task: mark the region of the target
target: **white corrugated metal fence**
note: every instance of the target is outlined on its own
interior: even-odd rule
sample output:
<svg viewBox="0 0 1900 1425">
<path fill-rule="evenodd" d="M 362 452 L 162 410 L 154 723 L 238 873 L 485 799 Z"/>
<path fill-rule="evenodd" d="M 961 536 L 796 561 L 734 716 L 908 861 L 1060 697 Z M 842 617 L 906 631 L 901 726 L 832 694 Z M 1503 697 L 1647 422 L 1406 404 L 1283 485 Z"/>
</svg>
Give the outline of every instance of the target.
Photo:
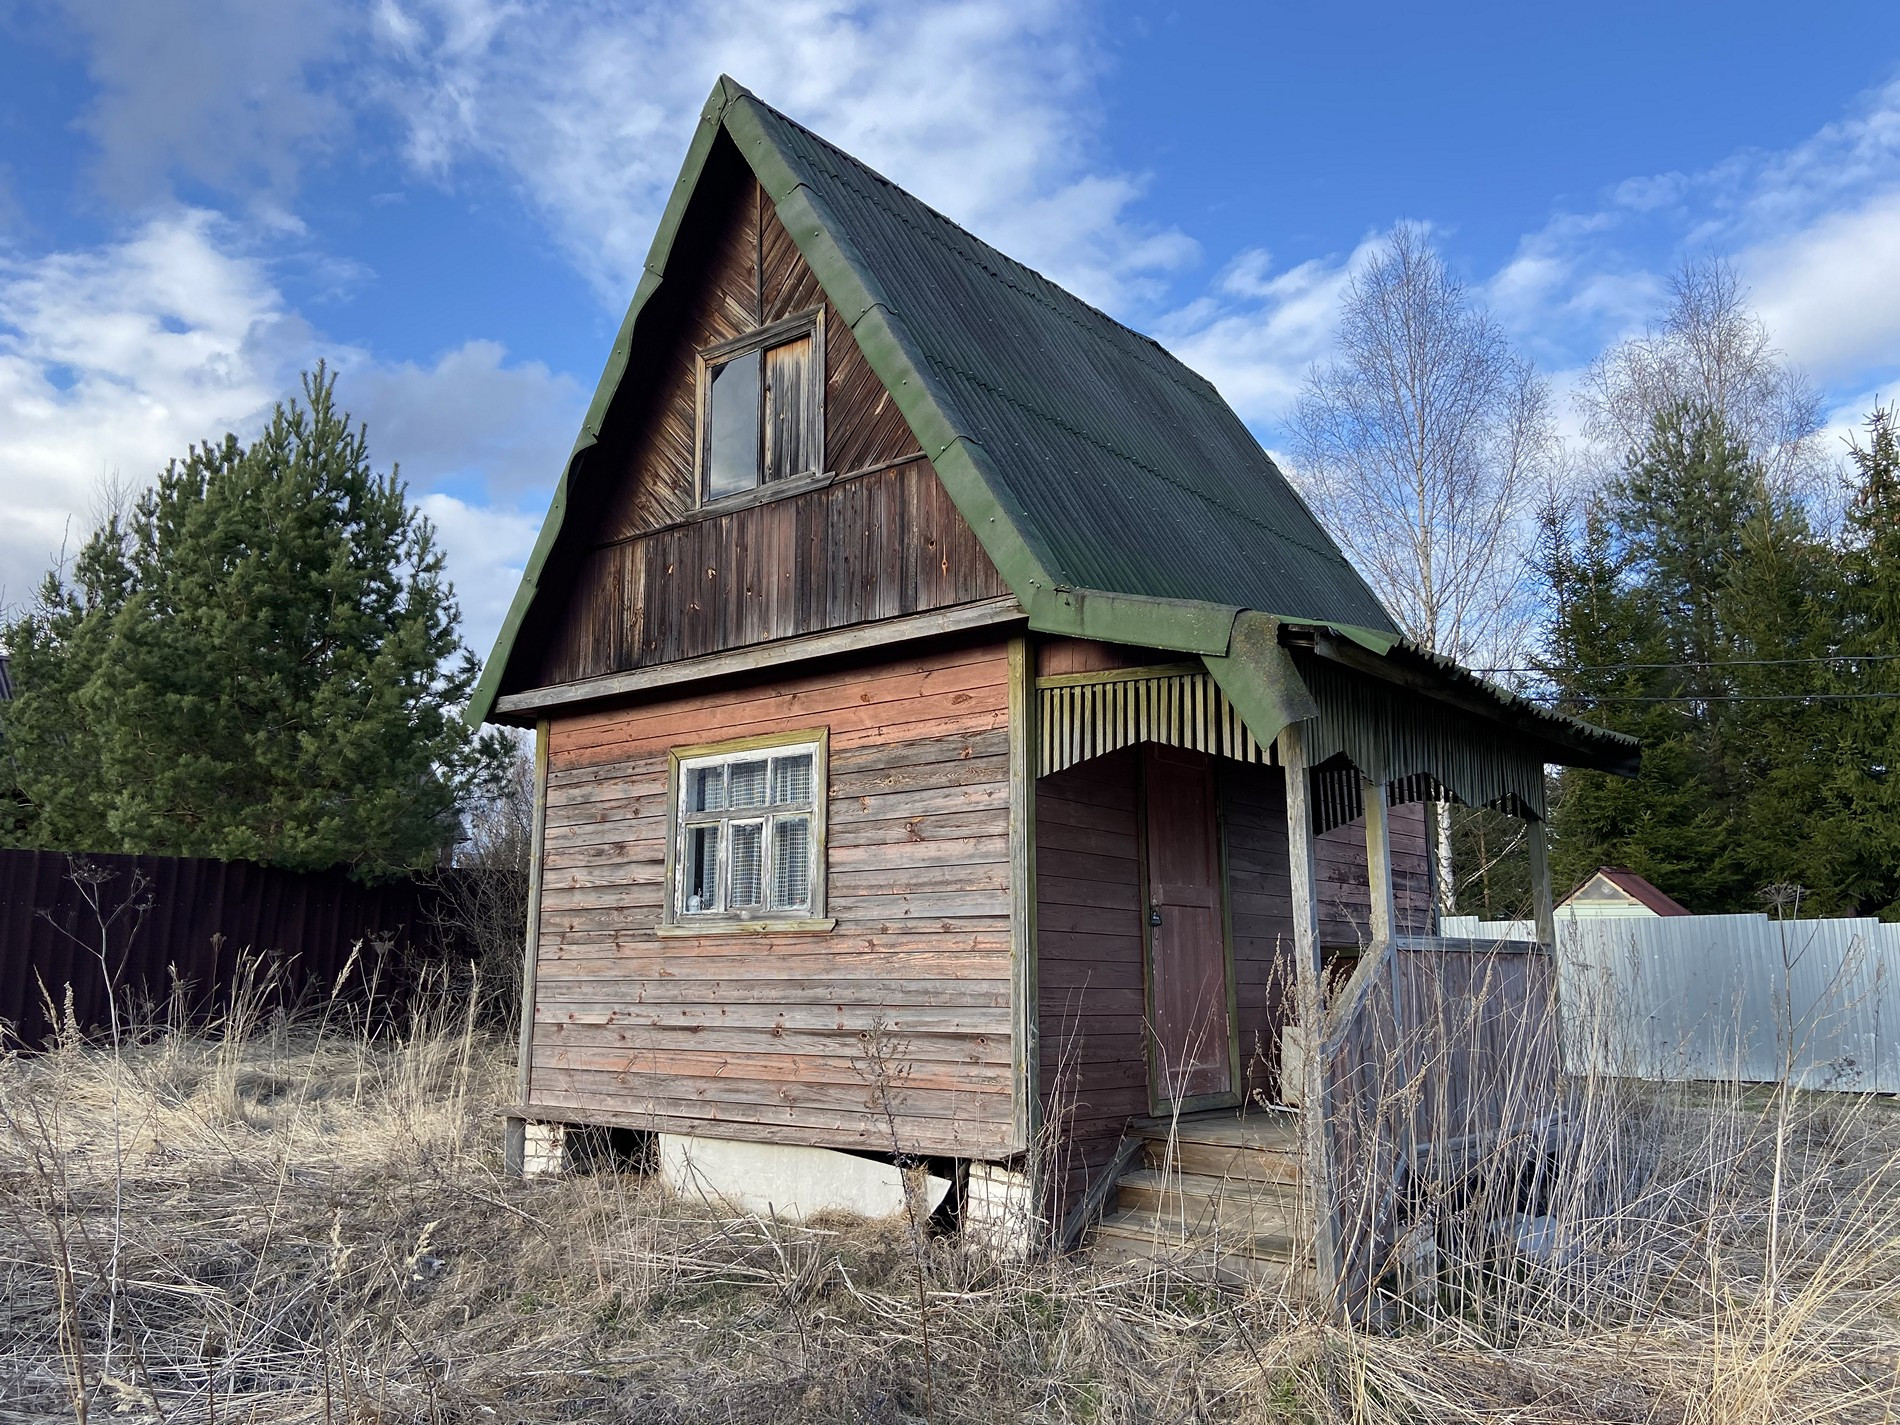
<svg viewBox="0 0 1900 1425">
<path fill-rule="evenodd" d="M 1900 926 L 1870 919 L 1774 920 L 1760 914 L 1674 917 L 1567 917 L 1559 914 L 1559 978 L 1567 1069 L 1650 1078 L 1793 1082 L 1807 1088 L 1900 1093 Z M 1528 924 L 1447 916 L 1442 934 L 1486 938 L 1531 938 Z"/>
</svg>

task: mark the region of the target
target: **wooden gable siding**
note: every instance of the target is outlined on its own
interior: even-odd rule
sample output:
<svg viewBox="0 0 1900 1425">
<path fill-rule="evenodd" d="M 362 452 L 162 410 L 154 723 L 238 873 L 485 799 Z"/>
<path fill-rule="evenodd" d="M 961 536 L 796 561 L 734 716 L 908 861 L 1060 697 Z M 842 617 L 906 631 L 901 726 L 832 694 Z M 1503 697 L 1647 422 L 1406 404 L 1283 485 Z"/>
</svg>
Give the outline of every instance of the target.
<svg viewBox="0 0 1900 1425">
<path fill-rule="evenodd" d="M 520 686 L 556 684 L 1008 594 L 1007 588 L 936 477 L 897 406 L 865 361 L 849 329 L 828 302 L 762 190 L 749 174 L 704 188 L 696 200 L 713 206 L 695 217 L 708 237 L 697 256 L 676 255 L 666 281 L 691 288 L 643 393 L 645 407 L 602 458 L 610 466 L 593 474 L 609 482 L 592 539 L 578 550 L 565 612 L 548 630 L 537 672 Z M 696 352 L 814 308 L 824 313 L 824 471 L 831 483 L 714 512 L 695 508 Z"/>
<path fill-rule="evenodd" d="M 891 1150 L 892 1118 L 903 1151 L 998 1157 L 1010 1149 L 1013 1125 L 1007 646 L 986 643 L 552 722 L 529 1103 L 548 1112 L 672 1131 Z M 826 911 L 837 923 L 830 933 L 660 938 L 667 827 L 667 751 L 681 746 L 817 728 L 830 729 Z"/>
<path fill-rule="evenodd" d="M 539 682 L 555 684 L 1005 595 L 1008 590 L 929 466 L 920 458 L 793 496 L 694 520 L 593 550 L 584 560 L 567 618 L 550 639 Z"/>
</svg>

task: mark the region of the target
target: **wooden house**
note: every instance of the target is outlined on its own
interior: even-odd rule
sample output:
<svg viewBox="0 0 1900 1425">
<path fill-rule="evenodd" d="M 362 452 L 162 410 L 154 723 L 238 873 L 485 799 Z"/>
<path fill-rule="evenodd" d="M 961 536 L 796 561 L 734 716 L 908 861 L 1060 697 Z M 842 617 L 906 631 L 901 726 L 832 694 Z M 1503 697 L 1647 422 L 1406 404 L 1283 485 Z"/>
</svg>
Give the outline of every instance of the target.
<svg viewBox="0 0 1900 1425">
<path fill-rule="evenodd" d="M 1514 810 L 1540 830 L 1546 762 L 1625 769 L 1634 745 L 1538 710 L 1403 642 L 1385 610 L 1215 389 L 1164 351 L 983 242 L 724 78 L 711 95 L 471 714 L 537 730 L 535 882 L 513 1147 L 518 1161 L 536 1125 L 605 1125 L 672 1137 L 928 1159 L 978 1217 L 1013 1195 L 1048 1234 L 1092 1209 L 1139 1213 L 1141 1137 L 1164 1120 L 1215 1145 L 1231 1134 L 1331 1194 L 1341 1148 L 1322 1133 L 1336 1044 L 1316 1053 L 1282 1031 L 1375 1000 L 1363 987 L 1448 949 L 1434 941 L 1422 801 L 1438 794 Z M 1337 1278 L 1346 1256 L 1321 1220 L 1319 1271 Z"/>
</svg>

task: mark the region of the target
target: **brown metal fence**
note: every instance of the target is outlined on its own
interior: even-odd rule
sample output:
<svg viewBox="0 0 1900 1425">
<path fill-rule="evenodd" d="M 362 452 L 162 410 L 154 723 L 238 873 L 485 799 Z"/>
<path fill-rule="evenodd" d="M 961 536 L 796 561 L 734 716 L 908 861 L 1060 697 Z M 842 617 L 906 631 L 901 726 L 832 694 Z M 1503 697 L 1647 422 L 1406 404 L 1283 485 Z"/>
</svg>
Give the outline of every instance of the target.
<svg viewBox="0 0 1900 1425">
<path fill-rule="evenodd" d="M 169 1003 L 182 985 L 180 1010 L 196 1018 L 214 1014 L 226 1001 L 243 956 L 257 957 L 274 970 L 272 994 L 288 1007 L 329 996 L 355 945 L 365 949 L 346 991 L 359 1003 L 373 980 L 379 997 L 393 1005 L 415 981 L 423 964 L 460 955 L 437 925 L 433 911 L 442 892 L 439 879 L 401 880 L 368 887 L 341 871 L 295 872 L 241 861 L 0 850 L 0 1019 L 17 1043 L 44 1044 L 53 1027 L 44 1008 L 49 997 L 62 1015 L 69 990 L 73 1017 L 83 1030 L 107 1024 L 113 992 L 122 1007 Z"/>
</svg>

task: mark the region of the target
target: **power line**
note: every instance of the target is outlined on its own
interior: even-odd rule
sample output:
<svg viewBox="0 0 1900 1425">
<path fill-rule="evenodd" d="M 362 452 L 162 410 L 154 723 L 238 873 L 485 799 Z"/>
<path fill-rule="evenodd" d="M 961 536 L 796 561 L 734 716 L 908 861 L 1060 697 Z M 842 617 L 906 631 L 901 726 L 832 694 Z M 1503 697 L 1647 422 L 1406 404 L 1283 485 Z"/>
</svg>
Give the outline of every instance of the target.
<svg viewBox="0 0 1900 1425">
<path fill-rule="evenodd" d="M 1655 703 L 1754 702 L 1831 702 L 1865 700 L 1900 700 L 1900 693 L 1865 692 L 1857 693 L 1726 694 L 1714 693 L 1695 695 L 1654 696 L 1605 694 L 1575 696 L 1576 701 L 1588 703 Z M 1524 697 L 1545 701 L 1560 701 L 1573 696 L 1568 694 L 1519 694 Z"/>
<path fill-rule="evenodd" d="M 1589 665 L 1576 665 L 1555 669 L 1536 667 L 1494 667 L 1469 670 L 1481 674 L 1548 674 L 1553 671 L 1575 673 L 1651 670 L 1655 671 L 1808 665 L 1844 662 L 1879 662 L 1900 660 L 1900 653 L 1857 655 L 1843 654 L 1777 659 L 1667 662 L 1638 662 Z"/>
</svg>

